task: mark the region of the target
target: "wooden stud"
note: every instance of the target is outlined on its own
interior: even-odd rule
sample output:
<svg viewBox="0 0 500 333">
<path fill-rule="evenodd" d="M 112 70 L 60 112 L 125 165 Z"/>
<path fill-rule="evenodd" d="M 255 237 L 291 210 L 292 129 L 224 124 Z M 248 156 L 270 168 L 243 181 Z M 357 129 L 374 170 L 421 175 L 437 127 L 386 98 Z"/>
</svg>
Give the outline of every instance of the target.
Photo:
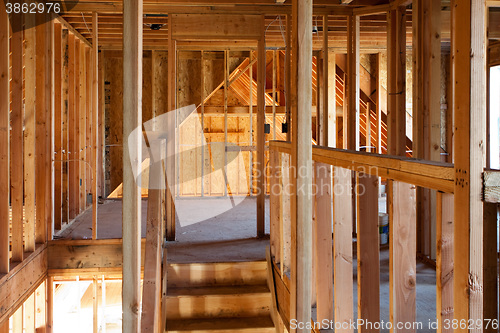
<svg viewBox="0 0 500 333">
<path fill-rule="evenodd" d="M 105 187 L 104 162 L 105 160 L 105 122 L 104 118 L 105 102 L 105 96 L 104 63 L 104 57 L 105 51 L 101 50 L 99 54 L 98 65 L 98 70 L 99 72 L 98 77 L 99 111 L 98 109 L 99 125 L 98 143 L 99 149 L 98 157 L 99 179 L 98 183 L 99 193 L 99 197 L 106 198 Z"/>
<path fill-rule="evenodd" d="M 44 155 L 45 171 L 45 218 L 45 238 L 52 241 L 54 231 L 54 171 L 53 161 L 54 157 L 54 98 L 55 94 L 54 85 L 55 80 L 54 75 L 54 21 L 50 13 L 46 15 L 48 21 L 45 25 L 46 45 L 46 51 L 45 91 L 45 119 L 46 123 L 45 130 L 45 151 Z"/>
<path fill-rule="evenodd" d="M 405 323 L 416 323 L 416 227 L 415 185 L 393 181 L 390 187 L 389 225 L 390 259 L 390 318 L 393 325 L 400 322 Z M 404 331 L 405 332 L 416 332 L 418 328 L 413 325 L 410 329 L 399 330 L 394 328 L 394 332 Z"/>
<path fill-rule="evenodd" d="M 86 175 L 85 208 L 88 208 L 92 204 L 87 201 L 87 195 L 93 193 L 92 190 L 93 174 L 95 169 L 95 161 L 92 160 L 92 142 L 93 144 L 92 135 L 92 129 L 96 129 L 98 127 L 92 123 L 92 111 L 93 105 L 92 94 L 93 76 L 94 72 L 92 62 L 92 48 L 85 48 L 85 64 L 86 72 L 85 70 L 86 102 L 86 114 L 85 119 L 86 123 L 85 144 L 85 158 L 86 166 L 85 164 Z M 92 210 L 92 214 L 94 214 L 93 209 Z"/>
<path fill-rule="evenodd" d="M 312 238 L 312 149 L 310 141 L 312 136 L 311 125 L 311 118 L 306 110 L 310 110 L 312 103 L 312 33 L 312 1 L 306 0 L 302 1 L 294 0 L 292 4 L 292 48 L 291 99 L 292 125 L 291 176 L 292 182 L 291 191 L 292 195 L 291 206 L 292 215 L 291 222 L 291 249 L 290 318 L 295 318 L 299 322 L 309 322 L 311 318 L 311 306 Z M 296 329 L 300 333 L 308 331 L 305 329 Z"/>
<path fill-rule="evenodd" d="M 272 108 L 272 117 L 273 121 L 272 128 L 272 134 L 273 140 L 276 140 L 276 95 L 277 73 L 277 51 L 273 49 L 273 58 L 272 62 L 273 66 L 272 71 L 272 97 L 273 101 Z"/>
<path fill-rule="evenodd" d="M 69 138 L 68 147 L 68 171 L 69 193 L 69 218 L 72 219 L 78 215 L 79 195 L 78 196 L 79 188 L 79 176 L 78 147 L 77 131 L 78 125 L 78 93 L 79 89 L 78 78 L 78 57 L 75 55 L 79 54 L 79 43 L 75 42 L 75 37 L 69 33 L 68 40 L 68 124 L 68 132 Z"/>
<path fill-rule="evenodd" d="M 380 319 L 380 269 L 379 246 L 378 213 L 378 177 L 361 173 L 357 173 L 357 217 L 357 266 L 358 273 L 357 277 L 358 291 L 358 317 L 368 322 L 378 322 Z M 372 329 L 366 326 L 360 326 L 359 332 L 379 332 L 380 330 Z"/>
<path fill-rule="evenodd" d="M 359 85 L 360 49 L 359 35 L 360 31 L 360 18 L 357 16 L 348 16 L 348 78 L 347 82 L 348 88 L 348 106 L 349 110 L 347 113 L 347 127 L 344 128 L 344 137 L 346 149 L 355 150 L 359 150 L 359 117 L 360 113 L 359 108 Z"/>
<path fill-rule="evenodd" d="M 36 171 L 35 152 L 36 104 L 36 62 L 35 58 L 36 54 L 36 28 L 26 29 L 24 38 L 25 56 L 24 60 L 25 72 L 25 95 L 24 108 L 25 112 L 24 129 L 24 195 L 25 217 L 24 243 L 26 252 L 33 252 L 35 249 L 35 187 Z M 34 27 L 35 23 L 35 16 L 31 15 L 25 15 L 24 18 L 26 26 Z"/>
<path fill-rule="evenodd" d="M 161 189 L 149 188 L 148 193 L 147 223 L 146 230 L 146 243 L 144 265 L 143 299 L 141 323 L 141 332 L 146 333 L 155 333 L 159 332 L 161 319 L 160 315 L 161 311 L 161 260 L 162 240 L 161 236 L 162 232 L 161 225 L 162 218 L 161 213 Z M 163 170 L 162 159 L 158 161 L 151 160 L 149 171 L 149 184 L 165 184 Z M 158 142 L 150 142 L 151 155 L 162 157 L 167 149 L 164 141 Z"/>
<path fill-rule="evenodd" d="M 271 256 L 275 261 L 279 260 L 281 251 L 280 233 L 280 222 L 281 218 L 280 203 L 280 197 L 282 190 L 280 186 L 281 180 L 281 175 L 280 152 L 270 150 L 269 153 L 270 175 L 269 182 L 270 180 L 269 188 L 270 198 L 269 196 L 270 214 L 270 246 Z"/>
<path fill-rule="evenodd" d="M 469 321 L 483 320 L 483 203 L 481 199 L 483 169 L 485 165 L 486 119 L 486 1 L 454 1 L 453 8 L 453 21 L 461 24 L 455 24 L 455 37 L 452 43 L 452 50 L 454 58 L 454 83 L 455 87 L 454 102 L 455 133 L 454 138 L 454 153 L 456 178 L 454 194 L 454 243 L 459 245 L 454 247 L 454 319 Z M 455 332 L 464 332 L 467 330 L 459 327 Z"/>
<path fill-rule="evenodd" d="M 328 132 L 327 147 L 337 147 L 337 120 L 336 112 L 337 108 L 336 95 L 336 56 L 335 52 L 328 51 L 328 72 L 326 76 L 328 81 Z"/>
<path fill-rule="evenodd" d="M 11 19 L 12 28 L 11 49 L 12 58 L 11 83 L 12 100 L 11 109 L 10 168 L 11 168 L 10 177 L 11 200 L 12 212 L 12 261 L 19 262 L 23 260 L 23 224 L 24 220 L 23 215 L 23 182 L 24 178 L 23 169 L 23 123 L 24 119 L 23 100 L 23 28 L 22 15 L 13 15 Z M 22 318 L 22 308 L 21 310 L 21 320 Z"/>
<path fill-rule="evenodd" d="M 391 155 L 405 156 L 406 152 L 406 98 L 406 21 L 406 7 L 401 6 L 396 9 L 389 12 L 388 17 L 388 78 L 388 113 L 388 153 Z"/>
<path fill-rule="evenodd" d="M 81 213 L 85 211 L 86 207 L 86 184 L 87 186 L 86 178 L 88 167 L 86 163 L 86 138 L 87 126 L 86 122 L 87 114 L 87 107 L 86 78 L 87 74 L 86 51 L 86 46 L 80 42 L 79 65 L 79 79 L 78 83 L 80 87 L 79 92 L 79 138 L 78 136 L 79 144 L 79 153 L 78 151 L 79 158 L 80 176 L 79 180 L 80 184 L 79 195 L 79 212 Z"/>
<path fill-rule="evenodd" d="M 352 247 L 353 206 L 352 193 L 352 172 L 346 169 L 334 167 L 334 178 L 333 182 L 335 191 L 333 215 L 334 214 L 334 251 L 333 255 L 334 261 L 334 286 L 335 322 L 344 324 L 354 320 L 353 307 L 353 288 L 352 265 L 353 258 Z M 354 332 L 348 328 L 340 330 L 343 332 Z"/>
<path fill-rule="evenodd" d="M 174 112 L 177 104 L 176 99 L 177 74 L 176 41 L 172 38 L 173 22 L 173 18 L 169 16 L 168 23 L 168 85 L 168 112 Z M 167 191 L 167 197 L 166 201 L 167 205 L 167 241 L 174 241 L 176 237 L 175 224 L 175 207 L 174 203 L 175 197 L 175 158 L 167 158 L 167 182 L 169 185 Z M 175 140 L 170 139 L 167 145 L 167 151 L 175 151 Z M 173 128 L 174 124 L 169 124 L 169 128 Z"/>
<path fill-rule="evenodd" d="M 92 117 L 91 121 L 92 127 L 92 156 L 91 160 L 92 180 L 92 239 L 97 239 L 97 233 L 98 195 L 98 184 L 100 171 L 98 154 L 99 148 L 99 117 L 98 113 L 99 109 L 98 90 L 98 63 L 99 59 L 98 54 L 98 13 L 93 11 L 92 16 L 92 64 L 92 111 L 91 113 Z"/>
<path fill-rule="evenodd" d="M 291 106 L 292 102 L 291 98 L 292 94 L 292 83 L 291 79 L 292 65 L 291 59 L 292 39 L 292 20 L 291 15 L 287 14 L 286 17 L 286 28 L 285 67 L 285 85 L 286 89 L 285 93 L 286 117 L 286 122 L 288 126 L 288 130 L 286 136 L 287 141 L 291 141 Z"/>
<path fill-rule="evenodd" d="M 80 83 L 81 79 L 80 62 L 81 64 L 80 49 L 82 48 L 82 44 L 75 37 L 74 42 L 75 46 L 74 61 L 74 75 L 75 81 L 74 85 L 75 89 L 74 100 L 74 125 L 73 129 L 74 141 L 74 148 L 71 159 L 74 165 L 73 179 L 74 187 L 74 217 L 80 214 L 81 200 L 80 196 L 81 186 L 81 170 L 82 166 L 80 162 L 80 123 L 81 105 L 80 101 L 81 97 L 81 85 Z"/>
<path fill-rule="evenodd" d="M 35 333 L 35 295 L 36 294 L 32 293 L 31 294 L 28 298 L 24 303 L 24 325 L 25 333 Z"/>
<path fill-rule="evenodd" d="M 62 227 L 62 205 L 63 201 L 62 194 L 62 187 L 63 153 L 63 119 L 62 115 L 63 109 L 63 102 L 62 77 L 63 73 L 62 62 L 62 26 L 58 23 L 54 23 L 54 30 L 54 98 L 54 160 L 53 164 L 54 170 L 54 229 L 59 231 Z"/>
<path fill-rule="evenodd" d="M 0 323 L 0 333 L 9 333 L 9 321 L 8 317 L 7 319 L 3 321 L 5 322 Z"/>
<path fill-rule="evenodd" d="M 498 304 L 497 297 L 498 293 L 497 278 L 498 267 L 497 236 L 497 204 L 484 203 L 484 212 L 483 225 L 484 229 L 483 234 L 483 246 L 484 264 L 483 268 L 484 280 L 484 294 L 483 307 L 484 311 L 483 316 L 485 320 L 493 320 L 497 319 L 498 309 Z M 489 325 L 483 330 L 486 332 L 496 332 L 495 328 Z"/>
<path fill-rule="evenodd" d="M 38 333 L 47 333 L 47 320 L 46 313 L 47 309 L 46 304 L 46 283 L 45 281 L 35 290 L 35 331 Z"/>
<path fill-rule="evenodd" d="M 46 329 L 48 333 L 53 333 L 54 321 L 54 278 L 49 276 L 46 280 L 46 318 L 47 322 L 46 323 Z"/>
<path fill-rule="evenodd" d="M 316 258 L 316 270 L 315 274 L 316 278 L 316 288 L 317 322 L 322 323 L 324 319 L 330 321 L 334 320 L 333 295 L 333 252 L 332 237 L 333 233 L 332 188 L 332 166 L 321 163 L 315 163 L 316 195 L 316 229 L 314 255 Z"/>
<path fill-rule="evenodd" d="M 93 333 L 99 333 L 99 323 L 98 302 L 98 280 L 97 276 L 94 275 L 92 281 L 92 294 L 93 314 Z"/>
<path fill-rule="evenodd" d="M 265 168 L 265 135 L 264 131 L 265 119 L 265 87 L 266 65 L 265 34 L 264 16 L 262 16 L 262 33 L 258 43 L 258 52 L 257 95 L 257 154 L 257 237 L 263 237 L 265 233 Z"/>
<path fill-rule="evenodd" d="M 453 195 L 439 192 L 437 194 L 437 231 L 436 229 L 437 241 L 436 272 L 436 302 L 438 326 L 437 333 L 449 333 L 453 332 L 453 328 L 444 325 L 444 320 L 453 321 L 453 315 L 453 250 L 454 246 L 453 239 L 453 199 Z"/>
<path fill-rule="evenodd" d="M 36 235 L 35 242 L 44 244 L 47 238 L 46 230 L 47 230 L 45 205 L 46 197 L 46 188 L 49 184 L 46 177 L 46 168 L 45 159 L 47 158 L 46 153 L 47 139 L 46 134 L 47 120 L 46 115 L 47 111 L 46 108 L 47 102 L 46 89 L 36 88 L 36 139 L 35 143 L 36 159 L 36 187 L 35 191 L 36 199 Z M 47 37 L 45 25 L 49 24 L 44 22 L 42 17 L 37 16 L 36 37 L 36 87 L 46 87 L 47 58 L 46 39 Z"/>
<path fill-rule="evenodd" d="M 140 182 L 140 176 L 136 180 L 133 170 L 141 170 L 142 157 L 141 153 L 142 131 L 133 131 L 138 128 L 142 128 L 142 56 L 143 4 L 142 0 L 132 0 L 124 3 L 123 12 L 124 21 L 123 74 L 123 179 L 123 210 L 122 214 L 123 244 L 123 280 L 122 284 L 123 296 L 122 306 L 123 316 L 123 333 L 136 333 L 140 331 L 141 256 L 141 210 L 141 191 L 136 181 Z M 130 153 L 136 153 L 137 158 L 131 160 Z"/>
<path fill-rule="evenodd" d="M 61 163 L 62 173 L 62 217 L 61 215 L 62 224 L 69 223 L 70 219 L 69 214 L 69 164 L 68 160 L 70 159 L 69 148 L 69 139 L 70 135 L 69 130 L 69 33 L 67 29 L 63 29 L 62 34 L 62 97 L 62 143 L 61 147 L 62 151 L 59 157 L 62 161 Z"/>
<path fill-rule="evenodd" d="M 227 165 L 228 161 L 227 156 L 227 149 L 226 149 L 228 142 L 228 113 L 227 115 L 228 109 L 228 99 L 229 77 L 229 51 L 225 49 L 224 54 L 224 85 L 223 89 L 224 97 L 224 160 L 223 164 L 224 168 L 224 190 L 223 192 L 224 196 L 228 196 L 228 188 L 229 184 L 227 183 L 228 177 L 228 172 Z"/>
<path fill-rule="evenodd" d="M 11 318 L 12 328 L 12 333 L 23 333 L 23 306 L 21 305 L 14 313 Z"/>
<path fill-rule="evenodd" d="M 376 92 L 375 96 L 376 108 L 376 127 L 377 125 L 376 131 L 377 135 L 376 140 L 376 148 L 375 152 L 382 155 L 382 104 L 382 97 L 381 72 L 381 54 L 377 52 L 376 57 L 376 73 L 375 77 L 376 81 Z"/>
</svg>

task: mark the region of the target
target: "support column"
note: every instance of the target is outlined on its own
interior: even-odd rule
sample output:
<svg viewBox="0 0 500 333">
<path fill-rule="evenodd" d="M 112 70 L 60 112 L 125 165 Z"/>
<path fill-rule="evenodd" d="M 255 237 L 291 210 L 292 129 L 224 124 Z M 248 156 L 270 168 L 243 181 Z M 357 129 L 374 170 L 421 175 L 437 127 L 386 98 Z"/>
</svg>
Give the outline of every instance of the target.
<svg viewBox="0 0 500 333">
<path fill-rule="evenodd" d="M 135 333 L 140 332 L 140 315 L 141 269 L 141 203 L 140 176 L 135 180 L 133 170 L 140 171 L 142 159 L 142 130 L 132 132 L 138 128 L 142 129 L 142 56 L 143 4 L 142 0 L 130 0 L 123 3 L 124 30 L 123 35 L 123 136 L 123 209 L 122 215 L 123 243 L 123 272 L 122 293 L 123 333 Z M 136 153 L 136 158 L 131 161 L 130 152 Z"/>
<path fill-rule="evenodd" d="M 23 213 L 23 196 L 24 198 L 23 185 L 24 176 L 23 173 L 23 123 L 24 119 L 23 98 L 23 36 L 22 15 L 18 14 L 11 17 L 12 29 L 11 47 L 12 61 L 12 75 L 11 88 L 12 92 L 11 129 L 11 149 L 10 162 L 11 170 L 10 174 L 11 178 L 10 186 L 11 192 L 12 220 L 12 261 L 19 262 L 23 260 L 23 226 L 24 222 Z"/>
<path fill-rule="evenodd" d="M 311 140 L 312 134 L 310 113 L 312 102 L 312 0 L 293 0 L 292 5 L 292 70 L 291 81 L 292 87 L 291 91 L 292 95 L 292 171 L 292 194 L 291 253 L 292 260 L 291 269 L 291 296 L 290 300 L 291 306 L 290 318 L 295 318 L 299 322 L 309 322 L 311 318 L 311 308 L 312 242 L 312 150 Z M 297 329 L 296 332 L 305 333 L 307 329 Z"/>
<path fill-rule="evenodd" d="M 359 16 L 348 16 L 348 52 L 347 56 L 348 64 L 347 82 L 348 88 L 348 101 L 347 124 L 347 128 L 344 128 L 344 138 L 346 149 L 355 150 L 359 150 L 359 142 L 360 138 L 359 133 L 359 120 L 360 114 L 359 101 L 360 97 L 359 93 L 360 85 L 359 77 L 360 57 L 360 46 L 359 42 L 360 26 L 360 20 Z"/>
<path fill-rule="evenodd" d="M 4 274 L 9 272 L 9 218 L 10 202 L 9 198 L 10 186 L 9 181 L 10 177 L 9 170 L 9 145 L 10 137 L 9 130 L 10 126 L 9 103 L 9 20 L 4 6 L 0 6 L 0 100 L 0 194 L 1 198 L 0 207 L 0 273 Z"/>
<path fill-rule="evenodd" d="M 262 238 L 265 234 L 265 198 L 266 192 L 265 181 L 266 177 L 265 172 L 265 133 L 264 128 L 266 120 L 265 119 L 265 98 L 266 66 L 265 33 L 265 23 L 263 15 L 261 21 L 262 29 L 261 36 L 258 42 L 258 52 L 257 95 L 257 236 Z"/>
<path fill-rule="evenodd" d="M 167 239 L 169 241 L 175 241 L 176 234 L 175 217 L 176 216 L 174 203 L 175 197 L 175 190 L 176 186 L 175 181 L 176 174 L 175 169 L 175 155 L 170 152 L 174 152 L 176 147 L 175 140 L 176 135 L 173 134 L 168 137 L 170 138 L 167 144 L 168 159 L 167 157 L 167 196 L 166 200 Z M 177 66 L 176 53 L 176 41 L 172 38 L 173 28 L 172 15 L 170 15 L 168 19 L 168 60 L 167 64 L 168 68 L 168 97 L 168 107 L 167 112 L 175 112 L 176 108 L 176 85 L 177 78 L 176 71 Z M 175 122 L 167 124 L 168 129 L 175 129 Z M 169 121 L 171 121 L 176 117 L 168 117 Z"/>
<path fill-rule="evenodd" d="M 98 155 L 99 139 L 99 119 L 98 80 L 98 21 L 98 16 L 97 12 L 93 12 L 92 15 L 92 73 L 92 106 L 91 110 L 92 136 L 91 143 L 92 151 L 92 159 L 91 157 L 92 166 L 92 239 L 97 239 L 97 222 L 98 200 L 98 192 L 99 170 L 100 172 Z"/>
<path fill-rule="evenodd" d="M 483 227 L 482 176 L 486 161 L 486 89 L 486 0 L 477 1 L 452 1 L 453 13 L 453 21 L 459 23 L 454 26 L 454 37 L 452 41 L 452 49 L 454 60 L 455 89 L 454 102 L 455 133 L 454 138 L 454 163 L 456 179 L 454 194 L 454 241 L 461 246 L 454 246 L 454 319 L 469 321 L 483 320 Z M 455 332 L 467 332 L 467 330 L 459 327 Z"/>
</svg>

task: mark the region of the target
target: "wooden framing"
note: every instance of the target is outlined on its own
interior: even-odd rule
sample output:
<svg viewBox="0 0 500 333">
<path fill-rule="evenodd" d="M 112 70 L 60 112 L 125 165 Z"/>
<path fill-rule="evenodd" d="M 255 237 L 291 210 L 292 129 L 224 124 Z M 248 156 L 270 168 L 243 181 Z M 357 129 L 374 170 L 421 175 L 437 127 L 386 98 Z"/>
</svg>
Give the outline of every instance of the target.
<svg viewBox="0 0 500 333">
<path fill-rule="evenodd" d="M 485 166 L 485 149 L 481 147 L 486 141 L 486 36 L 486 1 L 456 1 L 452 13 L 454 22 L 461 22 L 454 26 L 455 37 L 452 42 L 452 53 L 454 57 L 454 113 L 455 125 L 454 146 L 455 174 L 456 180 L 454 194 L 454 242 L 461 245 L 454 247 L 454 318 L 467 321 L 471 320 L 483 320 L 483 244 L 483 202 L 481 201 L 482 173 Z M 465 332 L 465 329 L 459 328 L 454 332 Z"/>
<path fill-rule="evenodd" d="M 261 28 L 259 36 L 257 58 L 258 62 L 257 85 L 257 155 L 257 223 L 257 237 L 263 237 L 265 233 L 265 151 L 264 153 L 265 139 L 264 127 L 265 121 L 265 86 L 266 64 L 265 39 L 264 22 L 264 16 L 262 16 L 261 20 L 259 20 Z"/>
<path fill-rule="evenodd" d="M 12 93 L 11 114 L 10 163 L 10 181 L 12 216 L 12 261 L 18 262 L 23 260 L 23 226 L 24 222 L 23 211 L 23 199 L 24 195 L 23 188 L 24 175 L 23 170 L 23 122 L 24 118 L 23 101 L 23 28 L 22 16 L 18 15 L 11 17 L 12 36 L 11 39 L 12 66 L 11 75 L 11 89 Z"/>
<path fill-rule="evenodd" d="M 55 23 L 54 27 L 54 107 L 54 160 L 53 164 L 54 170 L 54 230 L 60 230 L 62 226 L 62 207 L 63 199 L 62 195 L 63 175 L 63 165 L 64 165 L 62 152 L 63 150 L 63 119 L 62 115 L 63 109 L 63 93 L 62 86 L 63 68 L 62 39 L 62 28 L 59 23 Z"/>
<path fill-rule="evenodd" d="M 448 193 L 453 193 L 454 189 L 453 165 L 446 163 L 428 162 L 406 157 L 372 154 L 361 152 L 348 151 L 339 149 L 322 147 L 313 147 L 312 159 L 315 161 L 337 166 L 372 175 L 409 183 L 419 186 L 431 188 Z M 290 154 L 291 150 L 291 144 L 286 142 L 272 141 L 270 144 L 270 149 L 275 149 L 281 152 Z"/>
<path fill-rule="evenodd" d="M 122 304 L 123 318 L 123 332 L 131 333 L 140 331 L 140 306 L 141 280 L 140 272 L 141 252 L 141 226 L 139 222 L 141 218 L 141 191 L 136 181 L 140 182 L 140 176 L 136 179 L 133 172 L 141 169 L 142 131 L 132 131 L 142 127 L 142 36 L 143 26 L 142 22 L 143 4 L 142 0 L 132 0 L 124 3 L 123 13 L 124 18 L 123 77 L 123 138 L 123 210 L 122 214 L 123 244 L 123 280 L 122 284 L 123 296 Z M 137 158 L 132 160 L 130 153 L 134 154 Z"/>
<path fill-rule="evenodd" d="M 292 62 L 292 137 L 291 153 L 292 159 L 291 167 L 295 169 L 291 174 L 293 179 L 292 194 L 292 230 L 291 234 L 292 260 L 291 268 L 290 301 L 291 307 L 290 318 L 295 318 L 299 322 L 309 322 L 311 317 L 311 291 L 312 283 L 311 279 L 312 265 L 312 180 L 312 147 L 309 140 L 312 136 L 311 119 L 308 114 L 312 103 L 312 34 L 312 0 L 293 0 L 292 5 L 292 51 L 293 55 Z M 297 332 L 304 333 L 307 329 L 296 329 Z M 291 333 L 295 332 L 292 328 Z"/>
<path fill-rule="evenodd" d="M 92 186 L 92 239 L 97 239 L 98 194 L 99 171 L 100 171 L 98 154 L 99 148 L 99 116 L 98 111 L 99 111 L 98 88 L 98 63 L 99 59 L 98 54 L 98 15 L 96 11 L 92 15 L 92 27 L 93 35 L 92 44 L 93 46 L 91 51 L 92 53 L 92 108 L 91 106 L 92 140 L 91 148 L 92 154 L 91 158 Z"/>
<path fill-rule="evenodd" d="M 357 173 L 357 235 L 357 256 L 358 274 L 357 279 L 358 289 L 358 318 L 362 318 L 367 322 L 377 322 L 380 317 L 380 267 L 378 217 L 378 177 Z M 359 332 L 375 332 L 377 331 L 363 326 L 359 328 Z"/>
<path fill-rule="evenodd" d="M 46 111 L 47 100 L 46 89 L 36 89 L 36 139 L 35 143 L 36 159 L 36 166 L 35 170 L 36 174 L 36 187 L 35 191 L 36 199 L 36 216 L 35 241 L 38 243 L 44 243 L 47 239 L 46 229 L 47 225 L 46 217 L 48 212 L 46 210 L 46 186 L 51 184 L 47 182 L 46 173 L 47 166 L 45 162 L 47 158 L 47 138 L 46 134 L 47 128 L 47 109 Z M 36 87 L 45 87 L 48 68 L 47 63 L 47 42 L 46 27 L 49 23 L 43 22 L 43 18 L 37 16 L 36 37 Z M 42 19 L 42 22 L 37 21 Z"/>
<path fill-rule="evenodd" d="M 25 40 L 24 49 L 25 55 L 24 59 L 25 73 L 25 98 L 24 109 L 25 113 L 24 126 L 24 199 L 25 217 L 24 240 L 24 244 L 26 252 L 31 252 L 35 250 L 35 179 L 36 172 L 35 156 L 35 147 L 36 109 L 35 105 L 36 87 L 36 62 L 35 58 L 36 54 L 36 33 L 34 28 L 23 31 Z M 34 26 L 35 21 L 35 17 L 27 14 L 24 18 L 25 24 L 29 26 Z"/>
<path fill-rule="evenodd" d="M 360 97 L 359 90 L 360 83 L 359 78 L 360 56 L 360 45 L 359 41 L 360 21 L 359 16 L 348 16 L 348 52 L 347 56 L 348 62 L 348 76 L 347 80 L 348 100 L 348 107 L 349 111 L 345 114 L 346 118 L 345 122 L 347 126 L 345 129 L 344 140 L 344 148 L 352 150 L 359 150 L 359 119 L 360 115 L 359 100 Z"/>
<path fill-rule="evenodd" d="M 174 112 L 177 106 L 176 89 L 177 84 L 176 80 L 177 74 L 176 40 L 172 37 L 173 27 L 173 19 L 168 19 L 168 32 L 169 36 L 168 41 L 168 63 L 167 61 L 168 69 L 168 105 L 167 112 Z M 168 187 L 166 203 L 167 207 L 167 224 L 166 228 L 167 232 L 167 241 L 174 241 L 176 236 L 175 229 L 175 207 L 174 203 L 175 197 L 175 182 L 174 180 L 176 176 L 175 167 L 175 158 L 167 158 L 167 179 Z M 175 139 L 171 138 L 167 144 L 167 152 L 175 151 Z M 169 128 L 174 128 L 174 124 L 168 124 Z"/>
<path fill-rule="evenodd" d="M 71 34 L 69 34 L 68 39 L 68 86 L 76 89 L 69 89 L 68 98 L 68 124 L 69 140 L 68 145 L 69 149 L 68 160 L 69 158 L 68 166 L 69 210 L 69 218 L 72 219 L 78 215 L 79 199 L 79 164 L 77 160 L 78 144 L 77 136 L 78 102 L 78 92 L 79 90 L 77 65 L 79 57 L 75 56 L 79 53 L 79 43 L 75 41 L 75 37 Z"/>
<path fill-rule="evenodd" d="M 9 273 L 9 219 L 10 201 L 9 197 L 10 187 L 9 181 L 10 177 L 9 171 L 10 145 L 10 135 L 9 130 L 10 126 L 9 103 L 9 22 L 7 12 L 2 8 L 0 11 L 0 87 L 0 191 L 1 195 L 0 210 L 0 273 Z"/>
</svg>

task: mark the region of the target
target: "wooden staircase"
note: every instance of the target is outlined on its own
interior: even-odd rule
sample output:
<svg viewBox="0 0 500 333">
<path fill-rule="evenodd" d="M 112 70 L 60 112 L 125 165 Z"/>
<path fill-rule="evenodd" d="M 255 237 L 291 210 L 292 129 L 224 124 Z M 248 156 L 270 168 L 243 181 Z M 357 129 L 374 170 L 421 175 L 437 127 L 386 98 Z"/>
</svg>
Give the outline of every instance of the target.
<svg viewBox="0 0 500 333">
<path fill-rule="evenodd" d="M 167 316 L 166 323 L 166 332 L 175 333 L 200 333 L 204 332 L 217 333 L 241 333 L 245 332 L 266 333 L 276 332 L 270 314 L 271 296 L 267 283 L 266 261 L 258 261 L 256 262 L 171 264 L 167 268 L 167 295 L 165 304 Z"/>
</svg>

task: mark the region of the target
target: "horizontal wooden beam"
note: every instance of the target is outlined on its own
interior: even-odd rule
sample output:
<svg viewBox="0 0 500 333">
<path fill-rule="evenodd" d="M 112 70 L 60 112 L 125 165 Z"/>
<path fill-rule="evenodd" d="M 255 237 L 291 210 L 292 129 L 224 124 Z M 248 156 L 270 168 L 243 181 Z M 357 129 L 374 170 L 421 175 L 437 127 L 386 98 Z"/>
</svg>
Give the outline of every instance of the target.
<svg viewBox="0 0 500 333">
<path fill-rule="evenodd" d="M 483 201 L 490 203 L 500 203 L 500 171 L 496 170 L 490 170 L 488 171 L 484 171 L 483 176 Z"/>
<path fill-rule="evenodd" d="M 56 20 L 66 29 L 67 29 L 79 39 L 89 47 L 93 48 L 92 47 L 92 44 L 84 37 L 70 24 L 62 17 L 60 16 L 58 16 Z"/>
<path fill-rule="evenodd" d="M 272 0 L 272 4 L 261 5 L 252 3 L 242 4 L 235 4 L 232 1 L 230 5 L 215 2 L 208 6 L 206 2 L 196 4 L 180 5 L 187 2 L 181 1 L 176 3 L 158 2 L 150 2 L 144 3 L 144 14 L 155 14 L 160 13 L 183 14 L 195 13 L 206 14 L 259 14 L 276 15 L 280 14 L 285 15 L 291 13 L 291 5 L 286 3 L 284 4 L 277 4 Z M 106 13 L 107 14 L 113 13 L 118 14 L 123 12 L 122 1 L 108 1 L 104 2 L 96 1 L 79 1 L 77 2 L 65 2 L 69 8 L 63 12 L 63 16 L 70 13 L 90 13 L 96 10 L 100 14 Z M 348 15 L 352 14 L 352 8 L 332 3 L 330 0 L 323 1 L 315 1 L 315 6 L 313 10 L 313 15 Z"/>
<path fill-rule="evenodd" d="M 319 162 L 357 171 L 372 175 L 412 184 L 423 187 L 437 190 L 448 193 L 453 193 L 455 180 L 453 165 L 448 163 L 433 162 L 398 156 L 392 156 L 330 148 L 313 146 L 313 160 Z M 291 153 L 291 143 L 282 141 L 271 141 L 269 145 L 271 149 L 277 150 L 283 153 Z"/>
<path fill-rule="evenodd" d="M 3 275 L 0 279 L 0 305 L 0 323 L 2 323 L 10 317 L 20 305 L 22 305 L 24 302 L 47 277 L 47 259 L 48 253 L 46 245 L 39 245 L 34 252 L 25 254 L 26 259 L 10 270 L 9 274 Z"/>
<path fill-rule="evenodd" d="M 57 273 L 71 272 L 77 274 L 81 270 L 85 271 L 92 270 L 103 272 L 110 271 L 112 272 L 117 269 L 121 269 L 123 260 L 122 249 L 122 239 L 111 239 L 109 240 L 82 240 L 60 241 L 50 241 L 48 245 L 48 264 L 49 274 Z M 145 239 L 142 239 L 141 249 L 142 253 L 141 258 L 141 264 L 143 267 L 144 259 Z"/>
</svg>

